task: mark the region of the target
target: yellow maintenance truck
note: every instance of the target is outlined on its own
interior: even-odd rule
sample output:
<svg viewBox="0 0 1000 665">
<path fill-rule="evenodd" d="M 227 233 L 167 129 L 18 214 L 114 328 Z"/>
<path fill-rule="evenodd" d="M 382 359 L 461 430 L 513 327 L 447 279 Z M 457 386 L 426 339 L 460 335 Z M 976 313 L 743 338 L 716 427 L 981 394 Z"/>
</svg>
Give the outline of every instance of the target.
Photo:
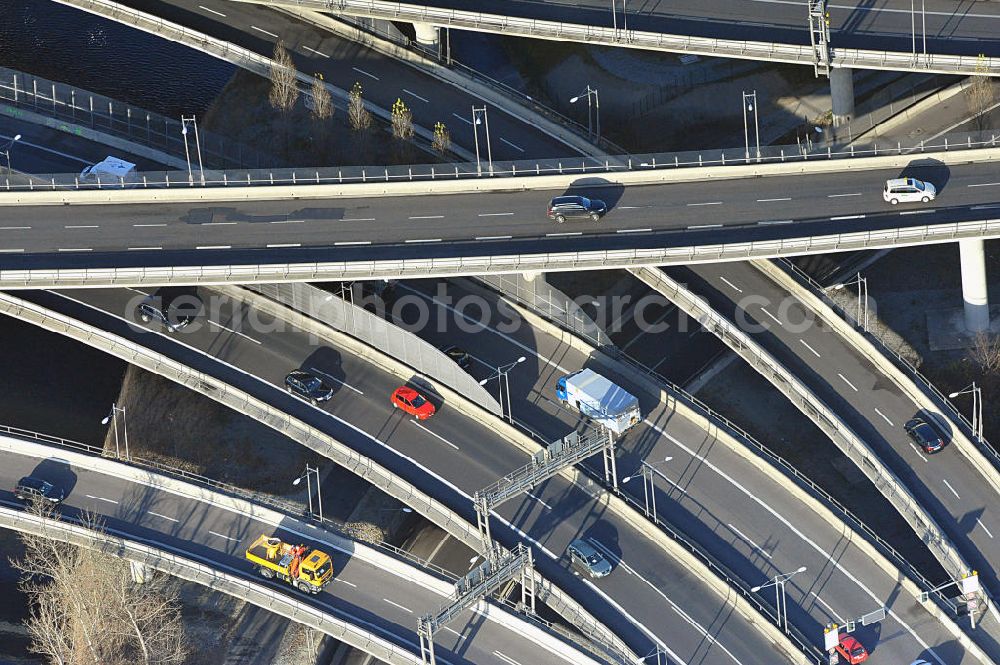
<svg viewBox="0 0 1000 665">
<path fill-rule="evenodd" d="M 267 579 L 277 578 L 294 586 L 301 591 L 316 594 L 333 580 L 333 567 L 331 559 L 326 553 L 303 545 L 293 545 L 282 542 L 280 538 L 260 535 L 246 551 L 246 559 L 256 565 L 260 574 Z"/>
</svg>

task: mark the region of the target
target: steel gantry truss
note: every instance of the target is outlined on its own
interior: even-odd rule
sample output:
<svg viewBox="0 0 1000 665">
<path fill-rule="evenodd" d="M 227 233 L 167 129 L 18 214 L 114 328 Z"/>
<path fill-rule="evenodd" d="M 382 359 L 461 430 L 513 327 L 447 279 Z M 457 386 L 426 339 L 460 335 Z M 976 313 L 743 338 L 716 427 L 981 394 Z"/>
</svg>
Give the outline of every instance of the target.
<svg viewBox="0 0 1000 665">
<path fill-rule="evenodd" d="M 830 72 L 830 19 L 826 0 L 808 0 L 808 14 L 810 37 L 814 58 L 814 69 L 816 76 L 829 76 Z"/>
<path fill-rule="evenodd" d="M 425 665 L 436 665 L 433 640 L 436 633 L 459 614 L 518 580 L 521 586 L 520 610 L 535 615 L 535 579 L 531 549 L 519 543 L 513 551 L 497 551 L 496 560 L 488 559 L 457 581 L 452 600 L 436 614 L 423 616 L 418 619 L 418 630 L 422 660 Z"/>
<path fill-rule="evenodd" d="M 617 474 L 614 453 L 614 438 L 608 429 L 597 427 L 589 427 L 580 432 L 574 432 L 552 443 L 545 449 L 531 456 L 529 463 L 505 476 L 492 485 L 475 493 L 473 498 L 477 516 L 479 529 L 485 551 L 484 555 L 489 560 L 496 560 L 500 549 L 493 541 L 488 517 L 493 509 L 508 500 L 530 490 L 562 470 L 579 462 L 599 452 L 603 453 L 605 478 L 617 491 Z"/>
</svg>

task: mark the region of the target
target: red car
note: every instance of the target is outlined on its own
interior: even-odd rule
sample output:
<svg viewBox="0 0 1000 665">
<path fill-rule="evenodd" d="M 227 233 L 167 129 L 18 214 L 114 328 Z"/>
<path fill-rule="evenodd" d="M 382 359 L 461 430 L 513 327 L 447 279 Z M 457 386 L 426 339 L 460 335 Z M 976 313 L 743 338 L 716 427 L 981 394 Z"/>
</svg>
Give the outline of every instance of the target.
<svg viewBox="0 0 1000 665">
<path fill-rule="evenodd" d="M 417 391 L 407 386 L 401 386 L 394 391 L 391 397 L 391 401 L 394 407 L 400 408 L 405 412 L 415 417 L 419 420 L 425 420 L 434 415 L 436 409 L 432 403 Z"/>
<path fill-rule="evenodd" d="M 836 650 L 849 665 L 857 665 L 866 661 L 868 653 L 864 647 L 852 636 L 848 634 L 845 634 L 840 637 Z"/>
</svg>

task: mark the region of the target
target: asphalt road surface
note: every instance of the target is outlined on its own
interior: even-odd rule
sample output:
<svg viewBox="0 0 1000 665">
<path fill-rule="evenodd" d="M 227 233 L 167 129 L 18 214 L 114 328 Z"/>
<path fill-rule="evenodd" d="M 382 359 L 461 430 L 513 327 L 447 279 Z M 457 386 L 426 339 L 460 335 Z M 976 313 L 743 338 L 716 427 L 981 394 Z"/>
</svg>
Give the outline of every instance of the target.
<svg viewBox="0 0 1000 665">
<path fill-rule="evenodd" d="M 658 466 L 657 492 L 659 510 L 750 584 L 761 584 L 773 575 L 806 564 L 809 570 L 788 584 L 789 618 L 818 644 L 823 624 L 833 619 L 846 619 L 883 605 L 892 609 L 891 617 L 861 636 L 871 647 L 908 663 L 920 656 L 942 663 L 972 663 L 972 658 L 915 601 L 899 596 L 895 581 L 879 572 L 850 541 L 858 536 L 829 527 L 791 497 L 781 482 L 770 481 L 691 423 L 653 406 L 654 397 L 622 381 L 640 396 L 647 420 L 627 436 L 619 452 L 619 476 L 634 473 L 640 459 L 672 461 Z M 229 375 L 228 381 L 245 381 L 252 391 L 377 458 L 403 456 L 409 477 L 423 468 L 465 496 L 526 462 L 523 455 L 444 404 L 434 419 L 419 424 L 393 413 L 386 396 L 399 382 L 330 345 L 310 346 L 306 335 L 285 325 L 280 332 L 267 315 L 254 313 L 260 332 L 239 325 L 249 312 L 221 308 L 213 323 L 186 329 L 172 339 L 130 326 L 120 319 L 132 299 L 143 295 L 129 290 L 87 290 L 58 295 L 32 292 L 30 298 L 165 352 L 211 373 L 258 375 L 271 387 Z M 588 489 L 554 477 L 522 500 L 514 500 L 497 510 L 503 521 L 525 534 L 539 549 L 539 570 L 572 593 L 628 639 L 639 623 L 662 639 L 682 662 L 756 664 L 767 648 L 756 631 L 724 609 L 700 583 L 615 516 L 602 511 Z M 526 326 L 508 335 L 492 330 L 465 338 L 448 327 L 441 335 L 465 347 L 484 363 L 501 364 L 523 354 L 529 359 L 510 374 L 515 416 L 550 441 L 575 427 L 578 419 L 553 401 L 556 378 L 583 365 L 588 359 Z M 568 541 L 583 534 L 600 542 L 617 569 L 608 577 L 592 582 L 557 575 L 567 566 L 562 554 Z M 276 392 L 285 373 L 299 365 L 320 370 L 341 389 L 321 411 Z M 609 616 L 609 601 L 631 620 L 620 628 Z M 622 488 L 641 499 L 641 482 L 623 483 Z M 208 354 L 237 368 L 235 373 L 208 359 Z M 770 604 L 771 593 L 761 593 L 761 601 Z M 371 445 L 369 436 L 386 448 Z"/>
<path fill-rule="evenodd" d="M 901 175 L 899 170 L 846 171 L 815 175 L 791 175 L 628 187 L 587 184 L 568 191 L 603 199 L 612 209 L 600 222 L 568 220 L 564 225 L 545 219 L 547 201 L 566 190 L 256 202 L 211 205 L 180 203 L 0 207 L 0 246 L 6 267 L 81 267 L 191 265 L 475 256 L 581 250 L 674 247 L 790 238 L 991 218 L 1000 210 L 1000 163 L 982 163 L 947 166 L 917 158 L 903 173 L 928 180 L 938 188 L 938 198 L 931 203 L 890 205 L 882 200 L 884 181 Z"/>
<path fill-rule="evenodd" d="M 103 519 L 107 532 L 162 548 L 229 573 L 244 576 L 360 626 L 412 652 L 420 653 L 415 629 L 418 615 L 436 612 L 448 599 L 406 577 L 377 567 L 330 546 L 321 546 L 334 560 L 335 581 L 315 597 L 297 591 L 280 582 L 262 580 L 244 556 L 245 548 L 262 533 L 279 536 L 291 542 L 317 543 L 324 531 L 289 518 L 277 529 L 254 518 L 187 497 L 98 472 L 72 467 L 60 459 L 60 450 L 53 447 L 51 457 L 43 459 L 2 451 L 0 457 L 0 501 L 9 506 L 22 506 L 10 490 L 23 475 L 37 475 L 63 488 L 68 495 L 60 511 L 71 517 L 85 510 Z M 572 663 L 495 622 L 487 620 L 469 610 L 438 634 L 434 644 L 439 658 L 454 664 L 547 664 Z"/>
</svg>

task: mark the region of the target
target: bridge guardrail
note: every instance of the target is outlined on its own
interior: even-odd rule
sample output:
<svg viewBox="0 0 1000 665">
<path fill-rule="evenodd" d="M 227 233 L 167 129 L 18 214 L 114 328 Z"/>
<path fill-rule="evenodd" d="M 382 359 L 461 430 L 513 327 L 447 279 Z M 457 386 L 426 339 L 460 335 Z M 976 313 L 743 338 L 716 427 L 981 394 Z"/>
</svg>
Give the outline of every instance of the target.
<svg viewBox="0 0 1000 665">
<path fill-rule="evenodd" d="M 702 299 L 688 291 L 660 270 L 647 268 L 633 271 L 636 277 L 667 297 L 710 332 L 717 336 L 788 397 L 790 401 L 812 420 L 894 506 L 932 553 L 953 580 L 958 580 L 971 569 L 937 523 L 893 472 L 881 460 L 832 410 L 749 336 L 717 312 Z"/>
<path fill-rule="evenodd" d="M 137 182 L 127 182 L 120 178 L 81 183 L 77 174 L 36 174 L 32 180 L 8 174 L 0 181 L 0 191 L 43 191 L 146 188 L 247 187 L 459 180 L 529 177 L 545 175 L 571 175 L 598 176 L 603 173 L 641 172 L 763 164 L 781 164 L 887 156 L 910 156 L 915 160 L 925 153 L 948 152 L 1000 147 L 1000 132 L 985 130 L 975 132 L 946 134 L 931 141 L 915 140 L 878 141 L 842 146 L 803 143 L 761 147 L 761 156 L 747 152 L 744 146 L 715 150 L 609 156 L 601 159 L 581 156 L 532 160 L 465 162 L 429 164 L 331 167 L 308 167 L 238 170 L 206 171 L 204 186 L 197 177 L 191 182 L 186 171 L 139 172 Z"/>
<path fill-rule="evenodd" d="M 642 31 L 606 26 L 599 26 L 530 19 L 463 10 L 429 7 L 386 0 L 271 0 L 272 4 L 311 8 L 340 13 L 463 28 L 478 31 L 490 31 L 528 37 L 575 41 L 745 59 L 767 60 L 800 64 L 814 64 L 816 56 L 813 46 L 745 40 L 731 40 Z M 908 69 L 930 72 L 976 74 L 982 67 L 994 74 L 1000 73 L 1000 58 L 909 52 L 830 48 L 830 62 L 832 66 L 877 69 Z"/>
<path fill-rule="evenodd" d="M 300 600 L 239 576 L 219 570 L 166 549 L 142 543 L 115 534 L 109 529 L 104 533 L 58 519 L 36 515 L 0 505 L 0 526 L 101 551 L 109 555 L 134 561 L 177 577 L 231 595 L 297 622 L 304 624 L 349 644 L 391 665 L 421 665 L 422 660 L 419 655 L 371 632 L 363 630 L 349 622 L 311 606 Z"/>
</svg>

